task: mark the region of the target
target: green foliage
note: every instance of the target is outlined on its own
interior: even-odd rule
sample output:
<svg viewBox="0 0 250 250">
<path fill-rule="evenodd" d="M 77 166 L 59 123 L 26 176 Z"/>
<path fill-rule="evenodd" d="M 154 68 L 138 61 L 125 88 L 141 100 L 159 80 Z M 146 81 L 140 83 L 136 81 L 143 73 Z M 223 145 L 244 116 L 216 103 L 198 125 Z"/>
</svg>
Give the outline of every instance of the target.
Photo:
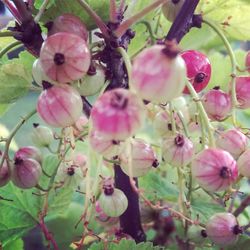
<svg viewBox="0 0 250 250">
<path fill-rule="evenodd" d="M 23 250 L 24 248 L 24 244 L 22 240 L 21 239 L 17 239 L 19 240 L 16 240 L 8 244 L 4 247 L 4 250 Z"/>
<path fill-rule="evenodd" d="M 250 23 L 250 14 L 249 16 L 250 8 L 250 2 L 247 0 L 211 0 L 213 1 L 201 0 L 198 10 L 202 13 L 203 17 L 207 18 L 215 22 L 228 36 L 238 40 L 249 40 L 250 36 L 250 28 L 248 24 Z"/>
<path fill-rule="evenodd" d="M 192 214 L 195 220 L 197 217 L 196 218 L 197 214 L 199 217 L 198 217 L 201 222 L 206 223 L 207 221 L 213 214 L 221 212 L 225 212 L 225 208 L 224 208 L 220 205 L 216 204 L 214 201 L 208 200 L 203 197 L 195 197 L 191 202 L 191 208 Z"/>
<path fill-rule="evenodd" d="M 48 212 L 50 215 L 64 213 L 66 209 L 67 209 L 71 202 L 73 193 L 74 191 L 73 189 L 66 186 L 64 188 L 64 186 L 56 189 L 53 189 L 49 192 L 48 205 L 49 203 Z M 59 161 L 56 155 L 48 155 L 43 161 L 43 168 L 47 174 L 52 175 L 58 166 Z M 43 175 L 40 182 L 43 188 L 47 188 L 49 185 L 50 178 L 46 177 L 48 176 Z"/>
<path fill-rule="evenodd" d="M 155 248 L 151 242 L 136 244 L 135 241 L 122 239 L 119 243 L 120 244 L 114 243 L 109 243 L 107 247 L 108 250 L 123 250 L 127 249 L 132 250 L 162 250 L 166 248 L 162 247 L 156 246 Z M 104 243 L 100 242 L 101 243 L 95 243 L 90 246 L 89 250 L 103 250 L 104 248 Z"/>
<path fill-rule="evenodd" d="M 158 173 L 151 171 L 153 172 L 149 172 L 145 177 L 140 178 L 139 183 L 141 188 L 145 190 L 145 194 L 149 200 L 157 200 L 176 201 L 178 196 L 178 189 L 175 184 L 172 183 L 169 178 L 165 177 L 164 178 Z"/>
<path fill-rule="evenodd" d="M 0 117 L 5 114 L 5 113 L 8 109 L 9 108 L 9 104 L 0 104 Z"/>
<path fill-rule="evenodd" d="M 69 246 L 73 241 L 77 241 L 80 240 L 82 232 L 82 227 L 81 223 L 76 229 L 75 226 L 76 224 L 79 220 L 83 212 L 83 206 L 79 204 L 72 202 L 69 207 L 64 209 L 64 213 L 62 214 L 54 214 L 53 216 L 49 215 L 46 219 L 46 224 L 50 232 L 52 232 L 60 250 L 69 250 Z"/>
<path fill-rule="evenodd" d="M 213 51 L 212 53 L 208 54 L 208 57 L 211 63 L 212 68 L 212 72 L 210 81 L 208 86 L 207 89 L 210 89 L 216 86 L 220 86 L 223 90 L 228 91 L 229 89 L 229 85 L 231 78 L 231 64 L 230 59 L 228 55 L 225 55 L 217 51 Z M 244 69 L 245 65 L 243 64 L 245 63 L 246 51 L 244 51 L 240 49 L 236 50 L 235 51 L 235 55 L 238 65 L 241 69 Z M 239 75 L 243 75 L 247 73 L 238 73 Z"/>
<path fill-rule="evenodd" d="M 15 187 L 11 182 L 8 185 L 0 189 L 0 196 L 6 199 L 9 199 L 13 201 L 9 201 L 0 199 L 0 242 L 2 242 L 3 246 L 21 237 L 37 224 L 38 220 L 38 215 L 41 210 L 42 202 L 42 198 L 31 193 L 34 192 L 38 192 L 35 190 L 22 190 Z"/>
<path fill-rule="evenodd" d="M 84 23 L 87 27 L 88 29 L 92 29 L 96 28 L 96 26 L 94 22 L 90 16 L 86 13 L 84 9 L 78 2 L 79 1 L 58 0 L 54 0 L 54 4 L 50 6 L 43 16 L 41 20 L 44 23 L 48 23 L 46 22 L 52 21 L 58 16 L 64 13 L 71 13 L 79 17 Z M 92 8 L 102 19 L 102 20 L 107 21 L 109 16 L 109 0 L 90 0 L 86 1 Z"/>
<path fill-rule="evenodd" d="M 10 63 L 2 65 L 0 69 L 0 103 L 3 104 L 12 103 L 16 101 L 19 97 L 23 96 L 28 92 L 31 82 L 30 75 L 26 69 L 22 64 L 13 62 L 10 62 Z"/>
<path fill-rule="evenodd" d="M 233 245 L 229 247 L 225 248 L 225 250 L 249 250 L 250 243 L 250 239 L 249 237 L 245 235 L 241 235 L 239 238 L 239 240 Z"/>
</svg>

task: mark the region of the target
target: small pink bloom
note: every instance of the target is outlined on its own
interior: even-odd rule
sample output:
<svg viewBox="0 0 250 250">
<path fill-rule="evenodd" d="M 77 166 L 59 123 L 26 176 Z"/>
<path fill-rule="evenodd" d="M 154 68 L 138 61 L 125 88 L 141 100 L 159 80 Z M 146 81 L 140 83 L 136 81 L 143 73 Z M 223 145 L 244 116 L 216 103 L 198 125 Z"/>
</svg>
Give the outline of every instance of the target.
<svg viewBox="0 0 250 250">
<path fill-rule="evenodd" d="M 64 32 L 60 32 L 48 37 L 44 42 L 41 49 L 40 54 L 40 61 L 43 69 L 47 76 L 51 79 L 58 82 L 63 83 L 71 82 L 79 79 L 83 77 L 87 72 L 89 68 L 91 59 L 90 52 L 85 41 L 80 37 L 74 34 Z"/>
<path fill-rule="evenodd" d="M 237 99 L 240 105 L 240 108 L 245 109 L 250 108 L 250 76 L 241 76 L 236 78 L 236 93 Z"/>
<path fill-rule="evenodd" d="M 227 151 L 236 159 L 245 151 L 248 143 L 248 139 L 243 133 L 236 129 L 231 129 L 221 133 L 218 138 L 216 142 L 216 144 L 218 147 Z"/>
<path fill-rule="evenodd" d="M 48 124 L 54 127 L 65 127 L 73 125 L 80 117 L 82 114 L 82 106 L 83 108 L 82 100 L 78 92 L 74 88 L 70 86 L 65 84 L 66 85 L 54 86 L 50 87 L 42 92 L 38 99 L 37 108 L 38 113 L 43 120 Z"/>
<path fill-rule="evenodd" d="M 158 159 L 157 161 L 156 155 L 151 146 L 141 139 L 134 139 L 131 144 L 131 157 L 130 155 L 132 162 L 131 161 L 132 169 L 132 176 L 135 177 L 139 177 L 144 175 L 149 172 L 152 168 L 153 167 L 157 167 L 159 164 Z M 128 175 L 129 175 L 129 164 L 128 160 L 129 158 L 129 152 L 124 152 L 120 154 L 121 165 L 122 171 Z"/>
<path fill-rule="evenodd" d="M 188 50 L 181 53 L 181 56 L 184 60 L 186 64 L 187 70 L 187 77 L 190 81 L 192 84 L 194 88 L 198 93 L 202 91 L 208 84 L 209 81 L 211 77 L 211 65 L 209 60 L 206 55 L 198 51 L 192 50 Z M 183 92 L 184 93 L 189 95 L 189 91 L 187 87 L 186 86 Z"/>
<path fill-rule="evenodd" d="M 206 226 L 206 231 L 207 235 L 215 244 L 223 246 L 230 245 L 236 242 L 238 238 L 238 234 L 242 232 L 234 215 L 230 213 L 217 213 L 212 216 L 208 221 L 207 225 Z"/>
<path fill-rule="evenodd" d="M 186 69 L 184 60 L 179 56 L 175 58 L 170 58 L 163 52 L 165 47 L 166 46 L 160 45 L 155 45 L 151 47 L 144 49 L 135 59 L 133 64 L 132 73 L 132 79 L 131 83 L 133 87 L 137 92 L 140 97 L 146 100 L 151 101 L 157 103 L 165 103 L 181 95 L 182 92 L 185 85 L 186 73 Z"/>
<path fill-rule="evenodd" d="M 38 184 L 42 171 L 40 164 L 35 160 L 30 158 L 16 158 L 11 177 L 14 184 L 15 185 L 20 188 L 24 189 L 28 189 L 34 187 Z"/>
<path fill-rule="evenodd" d="M 250 178 L 250 149 L 247 149 L 239 158 L 237 162 L 240 174 L 248 178 Z"/>
<path fill-rule="evenodd" d="M 9 182 L 11 174 L 7 165 L 6 161 L 4 161 L 2 166 L 0 170 L 0 187 L 3 187 L 4 186 Z M 1 157 L 0 159 L 1 161 Z"/>
<path fill-rule="evenodd" d="M 123 140 L 133 135 L 143 124 L 144 119 L 145 111 L 143 104 L 135 95 L 128 90 L 124 89 L 115 89 L 110 91 L 105 92 L 95 103 L 91 111 L 91 116 L 93 123 L 93 127 L 104 136 L 111 139 L 118 140 Z"/>
<path fill-rule="evenodd" d="M 15 154 L 14 159 L 19 158 L 31 158 L 35 160 L 41 164 L 42 160 L 42 155 L 41 151 L 37 148 L 32 146 L 25 146 L 27 147 L 23 147 L 18 150 Z"/>
<path fill-rule="evenodd" d="M 207 114 L 211 120 L 221 121 L 227 118 L 230 114 L 232 107 L 231 98 L 230 100 L 230 95 L 221 90 L 217 88 L 210 90 L 202 97 L 202 102 L 207 113 Z"/>
<path fill-rule="evenodd" d="M 195 179 L 201 187 L 208 191 L 212 191 L 212 192 L 225 190 L 230 187 L 231 184 L 237 179 L 238 175 L 238 170 L 236 162 L 232 156 L 227 152 L 221 149 L 208 148 L 196 155 L 192 162 L 192 174 Z"/>
<path fill-rule="evenodd" d="M 85 40 L 86 42 L 88 38 L 88 31 L 85 25 L 81 20 L 80 18 L 71 14 L 66 13 L 66 14 L 61 15 L 54 19 L 53 23 L 51 27 L 49 27 L 48 35 L 50 36 L 56 33 L 61 32 L 65 32 L 74 34 L 79 36 Z"/>
<path fill-rule="evenodd" d="M 194 154 L 194 148 L 193 144 L 189 139 L 184 136 L 180 134 L 176 135 L 178 136 L 173 136 L 163 139 L 162 146 L 162 152 L 164 160 L 169 164 L 173 166 L 179 167 L 184 166 L 190 163 Z"/>
<path fill-rule="evenodd" d="M 92 132 L 91 130 L 89 141 L 91 146 L 93 150 L 99 153 L 105 157 L 111 159 L 111 158 L 120 154 L 123 148 L 122 142 L 118 140 L 115 140 L 107 138 L 104 136 L 99 132 L 95 130 L 93 130 Z"/>
</svg>

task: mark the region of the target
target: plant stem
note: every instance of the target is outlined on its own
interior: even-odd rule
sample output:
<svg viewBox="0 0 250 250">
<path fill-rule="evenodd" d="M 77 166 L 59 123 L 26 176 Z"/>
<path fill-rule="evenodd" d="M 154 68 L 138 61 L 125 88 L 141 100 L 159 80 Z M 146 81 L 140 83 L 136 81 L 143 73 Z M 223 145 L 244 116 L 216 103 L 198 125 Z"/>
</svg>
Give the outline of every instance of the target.
<svg viewBox="0 0 250 250">
<path fill-rule="evenodd" d="M 34 19 L 35 22 L 38 23 L 41 17 L 46 9 L 47 6 L 50 0 L 44 0 L 44 1 L 41 6 L 38 13 L 37 14 Z"/>
<path fill-rule="evenodd" d="M 170 29 L 165 39 L 168 40 L 176 40 L 178 44 L 184 36 L 189 30 L 190 28 L 194 27 L 193 20 L 193 18 L 194 12 L 199 2 L 199 0 L 186 0 L 177 16 Z"/>
<path fill-rule="evenodd" d="M 77 0 L 79 3 L 85 10 L 89 16 L 93 19 L 105 38 L 109 38 L 108 28 L 104 22 L 102 20 L 87 3 L 83 0 Z"/>
<path fill-rule="evenodd" d="M 19 12 L 21 17 L 21 21 L 22 23 L 25 22 L 32 20 L 33 18 L 31 14 L 31 12 L 29 12 L 25 3 L 23 0 L 12 0 L 14 3 L 16 7 Z"/>
<path fill-rule="evenodd" d="M 122 56 L 123 60 L 125 64 L 128 76 L 128 85 L 130 82 L 131 78 L 132 66 L 129 56 L 124 48 L 120 47 L 118 47 L 117 50 Z M 129 86 L 131 87 L 130 84 Z"/>
<path fill-rule="evenodd" d="M 141 21 L 136 24 L 143 24 L 145 25 L 150 36 L 152 46 L 154 43 L 155 45 L 155 43 L 157 39 L 157 38 L 154 34 L 151 26 L 149 22 L 145 21 Z"/>
<path fill-rule="evenodd" d="M 1 58 L 12 49 L 17 46 L 21 44 L 23 44 L 19 41 L 15 41 L 9 44 L 4 48 L 0 51 L 0 58 Z"/>
<path fill-rule="evenodd" d="M 232 116 L 233 124 L 236 125 L 236 115 L 235 108 L 237 108 L 238 104 L 236 92 L 236 80 L 237 68 L 237 64 L 236 60 L 235 55 L 230 44 L 228 40 L 222 31 L 214 24 L 208 20 L 207 19 L 203 19 L 202 21 L 212 28 L 222 40 L 227 50 L 228 54 L 230 58 L 232 70 L 231 71 L 231 75 L 232 79 L 231 84 L 231 90 L 232 108 Z"/>
<path fill-rule="evenodd" d="M 5 144 L 5 149 L 3 154 L 2 157 L 0 165 L 0 169 L 2 168 L 5 158 L 6 160 L 9 168 L 9 158 L 8 154 L 10 145 L 13 138 L 21 127 L 27 121 L 38 111 L 35 110 L 37 109 L 33 110 L 24 117 L 22 119 L 16 126 L 12 131 L 8 137 L 8 138 Z"/>
<path fill-rule="evenodd" d="M 21 24 L 21 16 L 19 12 L 12 2 L 8 0 L 2 0 L 5 5 L 13 16 L 16 19 L 17 23 Z"/>
<path fill-rule="evenodd" d="M 169 105 L 169 109 L 171 121 L 171 125 L 172 129 L 171 127 L 173 135 L 177 134 L 176 133 L 176 123 L 174 115 L 175 115 L 175 112 L 173 108 L 172 102 L 170 102 Z"/>
<path fill-rule="evenodd" d="M 240 215 L 245 209 L 246 208 L 249 206 L 250 206 L 250 195 L 246 197 L 241 203 L 239 207 L 235 210 L 233 214 L 235 215 L 233 216 L 237 216 L 236 217 Z"/>
<path fill-rule="evenodd" d="M 150 5 L 146 7 L 141 11 L 135 15 L 128 19 L 123 22 L 122 23 L 115 32 L 114 32 L 117 37 L 121 37 L 126 31 L 129 27 L 130 27 L 136 22 L 146 15 L 150 12 L 154 10 L 158 7 L 165 2 L 167 1 L 165 0 L 159 0 L 155 1 Z"/>
<path fill-rule="evenodd" d="M 2 31 L 4 32 L 0 32 L 0 37 L 12 37 L 14 34 L 14 32 L 10 31 Z"/>
<path fill-rule="evenodd" d="M 188 138 L 189 136 L 189 134 L 186 122 L 183 115 L 181 111 L 177 111 L 177 114 L 181 122 L 183 127 L 184 133 Z"/>
<path fill-rule="evenodd" d="M 110 0 L 110 4 L 109 15 L 109 20 L 110 22 L 115 23 L 117 21 L 116 18 L 116 1 L 114 0 Z"/>
<path fill-rule="evenodd" d="M 186 83 L 186 87 L 187 86 L 192 97 L 196 102 L 198 110 L 199 110 L 199 114 L 203 121 L 205 125 L 207 130 L 210 147 L 215 147 L 215 143 L 214 139 L 213 132 L 214 129 L 210 123 L 209 119 L 205 110 L 198 95 L 190 82 L 187 79 Z"/>
</svg>

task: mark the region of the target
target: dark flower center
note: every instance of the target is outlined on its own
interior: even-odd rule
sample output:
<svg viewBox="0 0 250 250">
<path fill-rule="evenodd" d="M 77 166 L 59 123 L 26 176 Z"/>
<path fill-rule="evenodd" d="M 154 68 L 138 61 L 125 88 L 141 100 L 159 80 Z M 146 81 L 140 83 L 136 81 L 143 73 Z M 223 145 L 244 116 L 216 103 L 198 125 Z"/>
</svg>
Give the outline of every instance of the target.
<svg viewBox="0 0 250 250">
<path fill-rule="evenodd" d="M 117 92 L 114 92 L 114 93 L 111 99 L 111 105 L 112 107 L 117 109 L 119 110 L 123 110 L 127 107 L 128 103 L 128 98 Z"/>
<path fill-rule="evenodd" d="M 114 187 L 112 186 L 105 186 L 104 189 L 104 194 L 108 196 L 112 195 L 114 192 Z"/>
<path fill-rule="evenodd" d="M 119 145 L 120 143 L 120 141 L 116 140 L 112 140 L 112 144 L 115 145 Z"/>
<path fill-rule="evenodd" d="M 176 146 L 181 147 L 183 146 L 185 141 L 184 142 L 184 138 L 183 135 L 177 135 L 175 139 L 174 138 L 175 144 Z"/>
<path fill-rule="evenodd" d="M 152 167 L 157 168 L 159 165 L 159 161 L 156 159 L 155 159 L 152 164 Z"/>
<path fill-rule="evenodd" d="M 201 236 L 205 238 L 207 237 L 207 235 L 206 230 L 202 229 L 204 230 L 201 230 Z"/>
<path fill-rule="evenodd" d="M 235 225 L 233 228 L 233 233 L 236 235 L 244 233 L 243 232 L 242 228 L 238 225 Z"/>
<path fill-rule="evenodd" d="M 223 166 L 220 171 L 220 177 L 223 179 L 227 179 L 231 177 L 232 175 L 231 169 L 227 168 L 229 167 Z"/>
<path fill-rule="evenodd" d="M 69 176 L 73 176 L 75 173 L 75 169 L 73 167 L 69 167 L 67 170 L 67 173 Z"/>
<path fill-rule="evenodd" d="M 57 65 L 61 65 L 65 63 L 65 56 L 61 53 L 56 53 L 54 56 L 54 63 Z"/>
<path fill-rule="evenodd" d="M 23 163 L 23 159 L 19 157 L 17 157 L 14 159 L 14 163 L 15 165 L 19 165 Z"/>
<path fill-rule="evenodd" d="M 206 74 L 204 73 L 198 73 L 195 77 L 195 82 L 198 83 L 202 83 L 206 77 Z"/>
<path fill-rule="evenodd" d="M 178 4 L 180 0 L 172 0 L 173 5 L 174 4 Z"/>
</svg>

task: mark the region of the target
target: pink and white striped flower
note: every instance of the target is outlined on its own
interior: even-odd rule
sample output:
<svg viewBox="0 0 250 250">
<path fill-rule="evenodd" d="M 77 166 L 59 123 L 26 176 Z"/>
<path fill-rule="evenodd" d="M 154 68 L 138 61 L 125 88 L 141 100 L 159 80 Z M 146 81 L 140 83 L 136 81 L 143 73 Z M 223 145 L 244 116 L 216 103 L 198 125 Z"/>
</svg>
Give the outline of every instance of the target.
<svg viewBox="0 0 250 250">
<path fill-rule="evenodd" d="M 201 187 L 208 191 L 212 191 L 212 192 L 225 190 L 230 187 L 231 184 L 237 179 L 238 175 L 238 170 L 236 162 L 232 156 L 228 152 L 221 149 L 208 148 L 196 155 L 192 162 L 192 174 L 194 178 L 198 183 Z"/>
</svg>

